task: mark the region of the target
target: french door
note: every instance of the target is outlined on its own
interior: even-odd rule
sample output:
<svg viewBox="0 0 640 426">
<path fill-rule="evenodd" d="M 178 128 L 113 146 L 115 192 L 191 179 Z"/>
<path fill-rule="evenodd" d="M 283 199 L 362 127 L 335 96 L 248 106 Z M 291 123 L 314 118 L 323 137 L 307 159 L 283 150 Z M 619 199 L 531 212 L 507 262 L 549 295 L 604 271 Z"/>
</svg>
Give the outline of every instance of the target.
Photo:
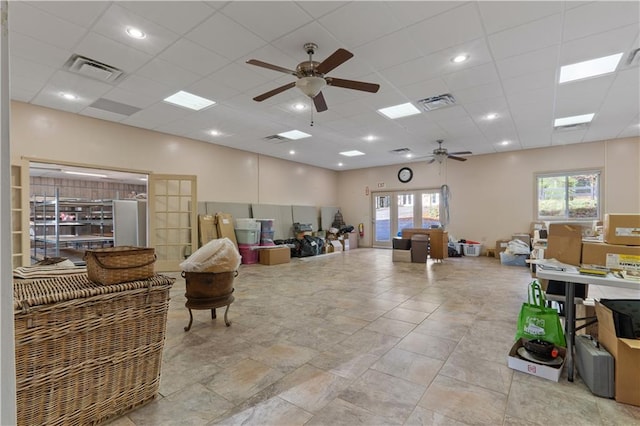
<svg viewBox="0 0 640 426">
<path fill-rule="evenodd" d="M 412 191 L 372 192 L 373 210 L 373 247 L 391 247 L 393 238 L 400 235 L 403 228 L 428 228 L 440 226 L 440 189 L 423 189 Z"/>
</svg>

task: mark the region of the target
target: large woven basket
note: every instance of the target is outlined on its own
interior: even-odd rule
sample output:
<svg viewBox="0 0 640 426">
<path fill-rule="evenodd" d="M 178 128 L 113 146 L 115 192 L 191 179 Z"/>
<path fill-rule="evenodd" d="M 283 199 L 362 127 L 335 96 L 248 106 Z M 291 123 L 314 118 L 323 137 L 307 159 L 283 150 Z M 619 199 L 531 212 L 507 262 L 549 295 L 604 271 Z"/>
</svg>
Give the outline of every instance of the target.
<svg viewBox="0 0 640 426">
<path fill-rule="evenodd" d="M 154 275 L 155 252 L 153 248 L 125 246 L 107 248 L 90 250 L 85 251 L 84 260 L 86 261 L 88 277 L 91 281 L 102 284 L 108 285 L 144 279 L 146 279 Z"/>
<path fill-rule="evenodd" d="M 14 281 L 14 306 L 17 402 L 18 425 L 85 425 L 102 423 L 150 401 L 156 396 L 159 386 L 170 289 L 175 279 L 157 274 L 149 279 L 108 286 L 93 283 L 83 274 L 46 279 Z"/>
</svg>

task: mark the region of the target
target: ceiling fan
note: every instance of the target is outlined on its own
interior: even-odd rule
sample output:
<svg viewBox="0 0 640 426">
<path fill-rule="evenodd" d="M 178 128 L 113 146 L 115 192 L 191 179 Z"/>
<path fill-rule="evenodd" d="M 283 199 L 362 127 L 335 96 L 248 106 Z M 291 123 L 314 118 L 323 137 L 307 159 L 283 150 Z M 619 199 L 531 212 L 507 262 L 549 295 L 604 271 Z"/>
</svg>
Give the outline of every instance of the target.
<svg viewBox="0 0 640 426">
<path fill-rule="evenodd" d="M 250 59 L 246 63 L 296 76 L 297 80 L 252 98 L 256 101 L 260 102 L 291 88 L 296 87 L 312 100 L 318 112 L 326 111 L 328 107 L 321 91 L 325 86 L 332 86 L 375 93 L 380 89 L 378 84 L 329 77 L 325 75 L 354 56 L 352 53 L 342 48 L 338 49 L 322 62 L 313 61 L 313 55 L 318 47 L 315 43 L 305 43 L 304 48 L 309 57 L 308 61 L 297 64 L 296 71 L 254 59 Z"/>
<path fill-rule="evenodd" d="M 438 148 L 434 149 L 432 154 L 426 157 L 432 157 L 427 164 L 430 164 L 436 161 L 439 163 L 441 163 L 448 158 L 459 161 L 465 161 L 468 159 L 458 156 L 461 155 L 468 155 L 473 153 L 469 151 L 462 151 L 449 153 L 447 149 L 442 147 L 443 140 L 440 139 L 436 141 L 439 144 Z"/>
</svg>

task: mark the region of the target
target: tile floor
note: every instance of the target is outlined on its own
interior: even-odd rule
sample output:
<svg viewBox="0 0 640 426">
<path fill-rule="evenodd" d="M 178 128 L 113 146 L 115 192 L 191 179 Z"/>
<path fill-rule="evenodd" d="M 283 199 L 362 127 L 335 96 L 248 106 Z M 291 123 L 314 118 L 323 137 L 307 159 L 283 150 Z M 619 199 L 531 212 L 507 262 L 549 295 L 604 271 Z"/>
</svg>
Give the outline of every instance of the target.
<svg viewBox="0 0 640 426">
<path fill-rule="evenodd" d="M 472 425 L 621 425 L 640 424 L 640 408 L 593 396 L 578 376 L 573 384 L 566 381 L 566 370 L 558 383 L 511 370 L 507 365 L 507 354 L 513 342 L 517 316 L 531 278 L 527 268 L 500 265 L 494 258 L 480 257 L 450 258 L 441 263 L 392 263 L 390 249 L 358 249 L 353 251 L 302 259 L 278 266 L 242 265 L 234 283 L 236 300 L 229 309 L 230 327 L 224 325 L 221 308 L 215 321 L 210 319 L 209 311 L 194 311 L 194 325 L 188 333 L 182 329 L 188 322 L 184 280 L 179 277 L 172 290 L 159 398 L 111 422 L 111 426 L 150 425 Z M 591 288 L 589 293 L 601 297 L 638 297 L 637 292 Z"/>
</svg>

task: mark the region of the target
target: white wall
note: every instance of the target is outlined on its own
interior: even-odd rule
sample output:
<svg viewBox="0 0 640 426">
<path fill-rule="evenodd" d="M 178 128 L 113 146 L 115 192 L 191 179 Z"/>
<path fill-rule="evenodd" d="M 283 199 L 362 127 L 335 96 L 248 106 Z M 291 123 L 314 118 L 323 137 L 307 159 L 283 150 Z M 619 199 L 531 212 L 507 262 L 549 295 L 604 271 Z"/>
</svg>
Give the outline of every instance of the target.
<svg viewBox="0 0 640 426">
<path fill-rule="evenodd" d="M 305 205 L 316 206 L 337 204 L 337 172 L 180 137 L 18 102 L 12 102 L 11 131 L 12 158 L 28 157 L 63 162 L 81 163 L 104 168 L 112 168 L 175 174 L 192 174 L 198 177 L 198 200 L 207 201 Z"/>
<path fill-rule="evenodd" d="M 449 160 L 442 166 L 420 162 L 391 166 L 340 172 L 338 185 L 340 204 L 346 222 L 353 224 L 365 223 L 365 238 L 360 240 L 361 245 L 371 245 L 372 214 L 371 197 L 366 195 L 365 188 L 369 187 L 370 191 L 378 191 L 378 184 L 384 184 L 382 191 L 390 191 L 437 188 L 446 183 L 451 190 L 449 232 L 456 237 L 479 241 L 492 247 L 497 239 L 501 239 L 520 232 L 529 232 L 531 222 L 535 220 L 535 173 L 595 168 L 603 170 L 604 212 L 627 213 L 640 213 L 640 137 L 608 141 L 472 156 L 465 162 Z M 406 164 L 414 170 L 413 180 L 405 185 L 397 180 L 397 171 Z"/>
</svg>

